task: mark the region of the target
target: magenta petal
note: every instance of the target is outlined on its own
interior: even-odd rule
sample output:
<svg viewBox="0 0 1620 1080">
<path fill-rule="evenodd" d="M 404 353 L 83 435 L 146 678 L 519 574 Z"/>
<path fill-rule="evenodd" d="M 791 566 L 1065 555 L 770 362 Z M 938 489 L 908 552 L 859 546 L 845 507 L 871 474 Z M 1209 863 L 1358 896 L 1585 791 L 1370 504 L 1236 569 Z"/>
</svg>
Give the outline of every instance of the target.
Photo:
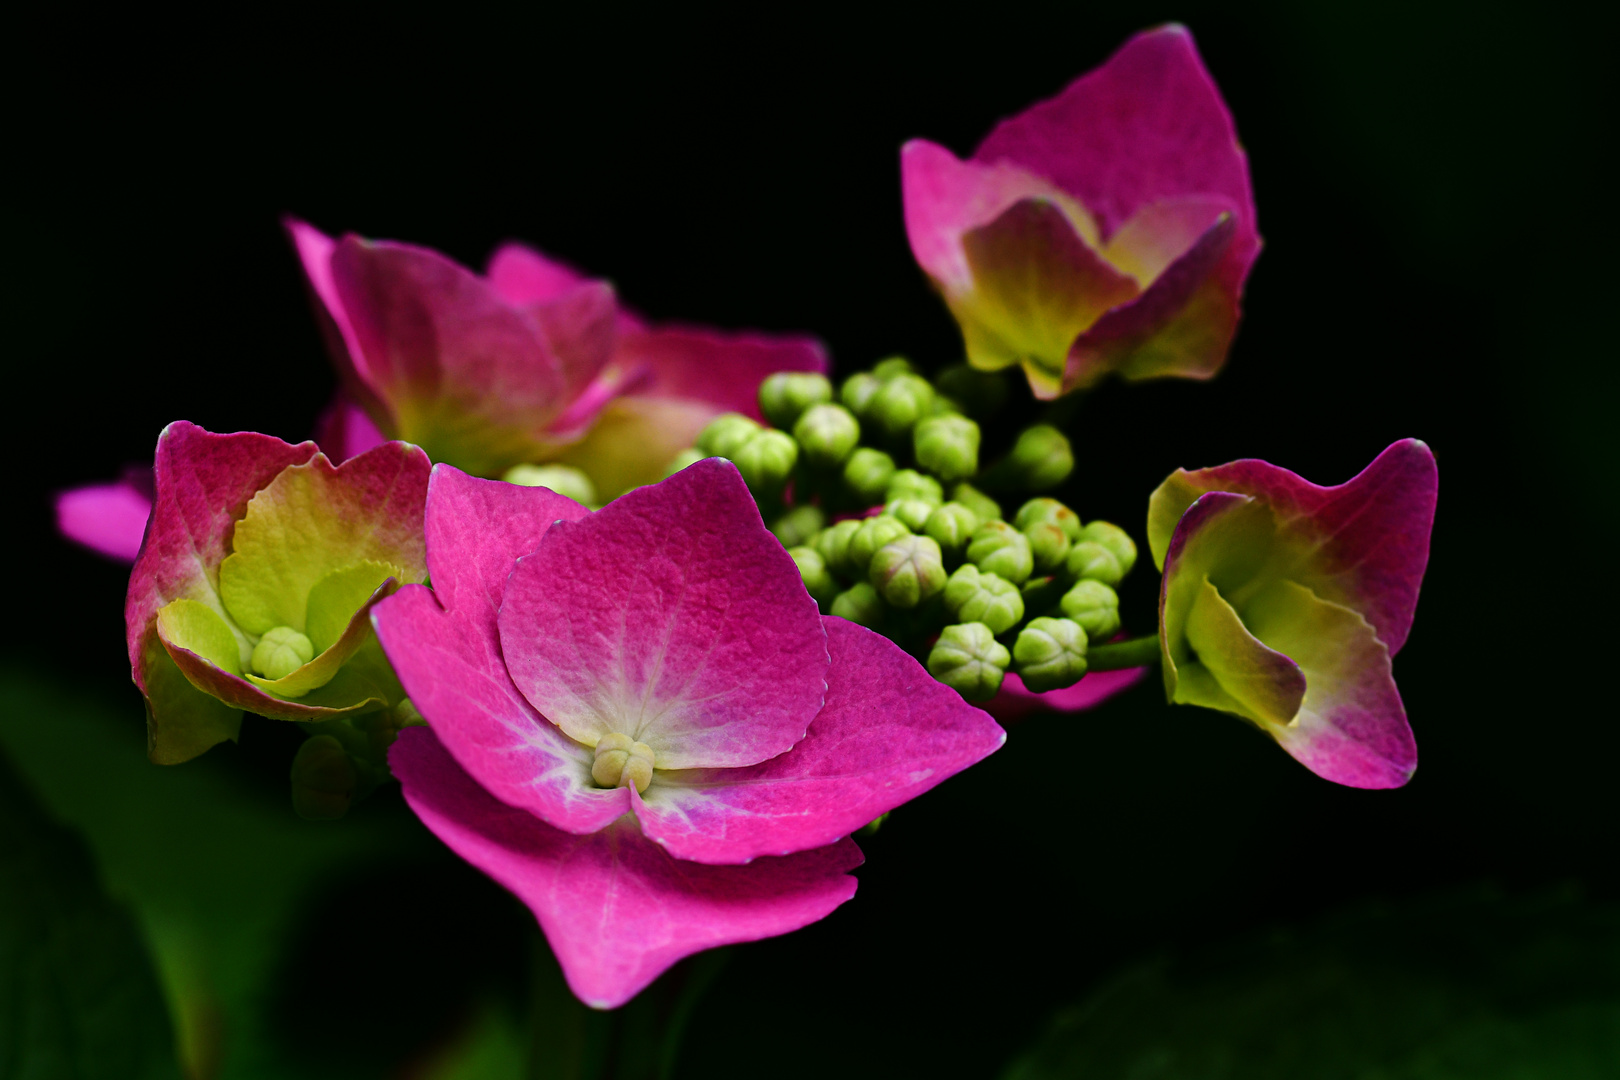
<svg viewBox="0 0 1620 1080">
<path fill-rule="evenodd" d="M 735 411 L 760 419 L 757 397 L 759 383 L 769 374 L 779 371 L 827 372 L 829 363 L 825 347 L 815 339 L 800 335 L 769 335 L 754 333 L 733 333 L 685 327 L 666 327 L 652 330 L 622 330 L 615 362 L 628 371 L 645 370 L 649 382 L 631 387 L 628 392 L 644 396 L 693 400 L 711 404 L 717 411 Z"/>
<path fill-rule="evenodd" d="M 926 791 L 1002 746 L 1006 734 L 991 718 L 930 677 L 918 663 L 889 640 L 850 622 L 824 618 L 831 657 L 826 704 L 802 741 L 789 752 L 749 768 L 696 770 L 686 773 L 657 773 L 637 812 L 646 834 L 678 858 L 708 863 L 742 863 L 763 855 L 781 855 L 827 845 Z"/>
<path fill-rule="evenodd" d="M 407 728 L 393 746 L 389 758 L 409 804 L 430 830 L 461 856 L 517 895 L 534 912 L 575 994 L 595 1008 L 613 1008 L 625 1003 L 677 960 L 707 948 L 775 936 L 820 920 L 853 896 L 858 882 L 849 874 L 863 859 L 851 840 L 784 858 L 765 858 L 745 867 L 715 867 L 679 861 L 640 835 L 631 818 L 585 837 L 566 834 L 491 797 L 446 754 L 430 732 Z"/>
<path fill-rule="evenodd" d="M 533 710 L 506 673 L 496 629 L 496 617 L 509 574 L 519 555 L 535 546 L 554 521 L 582 519 L 589 511 L 550 490 L 479 480 L 441 464 L 432 471 L 426 510 L 427 560 L 433 591 L 410 585 L 376 607 L 373 620 L 381 643 L 409 697 L 457 761 L 496 797 L 571 833 L 601 829 L 630 808 L 625 789 L 597 789 L 590 780 L 591 752 L 568 738 Z"/>
<path fill-rule="evenodd" d="M 485 275 L 490 285 L 502 299 L 513 306 L 524 306 L 552 301 L 588 281 L 586 276 L 563 262 L 549 258 L 533 248 L 518 242 L 506 242 L 490 256 Z"/>
<path fill-rule="evenodd" d="M 587 518 L 551 529 L 535 552 L 521 559 L 507 586 L 499 617 L 500 643 L 511 677 L 537 710 L 577 740 L 593 747 L 601 736 L 620 731 L 652 746 L 660 768 L 733 767 L 754 764 L 788 750 L 800 740 L 822 705 L 828 661 L 826 635 L 793 561 L 762 523 L 755 503 L 733 465 L 722 459 L 707 459 L 658 484 L 634 490 Z"/>
<path fill-rule="evenodd" d="M 380 445 L 388 440 L 365 413 L 340 390 L 317 419 L 314 436 L 322 451 L 335 464 L 340 464 Z"/>
<path fill-rule="evenodd" d="M 55 504 L 58 529 L 66 538 L 119 562 L 132 563 L 138 555 L 152 507 L 151 494 L 126 480 L 113 483 L 80 487 L 58 494 Z"/>
<path fill-rule="evenodd" d="M 1000 692 L 985 706 L 988 712 L 1002 722 L 1014 721 L 1034 712 L 1047 711 L 1067 713 L 1087 710 L 1141 682 L 1149 673 L 1149 668 L 1142 667 L 1089 673 L 1072 687 L 1040 693 L 1029 692 L 1015 672 L 1006 673 Z"/>
</svg>

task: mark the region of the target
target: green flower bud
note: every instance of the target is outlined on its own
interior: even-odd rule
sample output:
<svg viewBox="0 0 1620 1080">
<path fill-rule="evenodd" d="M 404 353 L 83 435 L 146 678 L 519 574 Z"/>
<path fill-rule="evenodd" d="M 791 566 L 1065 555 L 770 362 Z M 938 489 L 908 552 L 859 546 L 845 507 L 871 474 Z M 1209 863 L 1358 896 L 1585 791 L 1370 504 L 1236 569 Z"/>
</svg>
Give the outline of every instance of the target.
<svg viewBox="0 0 1620 1080">
<path fill-rule="evenodd" d="M 878 549 L 900 538 L 911 535 L 910 529 L 899 519 L 886 515 L 864 519 L 850 540 L 847 549 L 847 562 L 854 574 L 862 577 L 866 576 L 872 557 Z"/>
<path fill-rule="evenodd" d="M 972 533 L 981 523 L 979 516 L 962 503 L 953 501 L 932 509 L 921 530 L 936 541 L 947 555 L 954 557 L 962 555 Z"/>
<path fill-rule="evenodd" d="M 922 419 L 913 430 L 914 456 L 923 468 L 947 481 L 959 480 L 977 473 L 980 438 L 979 426 L 975 422 L 954 412 Z"/>
<path fill-rule="evenodd" d="M 833 598 L 829 611 L 831 615 L 843 618 L 869 628 L 875 628 L 881 623 L 885 612 L 884 602 L 874 587 L 866 582 L 860 582 Z"/>
<path fill-rule="evenodd" d="M 794 547 L 808 543 L 825 525 L 825 515 L 819 507 L 812 505 L 804 505 L 792 509 L 783 514 L 770 528 L 784 547 Z"/>
<path fill-rule="evenodd" d="M 984 623 L 995 634 L 1005 633 L 1023 619 L 1025 607 L 1019 588 L 993 573 L 984 573 L 971 564 L 964 564 L 951 575 L 944 589 L 944 603 L 950 614 L 964 622 Z"/>
<path fill-rule="evenodd" d="M 932 402 L 927 413 L 927 417 L 935 417 L 948 414 L 953 414 L 965 416 L 965 411 L 960 403 L 951 398 L 944 396 L 936 391 Z"/>
<path fill-rule="evenodd" d="M 853 576 L 853 567 L 848 558 L 848 550 L 851 539 L 864 523 L 862 519 L 851 519 L 838 522 L 819 533 L 814 546 L 821 555 L 830 572 L 846 576 Z"/>
<path fill-rule="evenodd" d="M 998 520 L 1002 518 L 1001 507 L 997 502 L 968 483 L 963 482 L 956 485 L 952 492 L 952 500 L 965 506 L 971 510 L 983 521 Z"/>
<path fill-rule="evenodd" d="M 1119 632 L 1121 624 L 1118 609 L 1118 597 L 1114 590 L 1100 581 L 1088 579 L 1079 581 L 1066 592 L 1059 603 L 1063 614 L 1077 623 L 1085 630 L 1090 641 L 1106 642 Z"/>
<path fill-rule="evenodd" d="M 310 661 L 314 655 L 313 645 L 306 635 L 288 626 L 279 626 L 271 629 L 264 634 L 252 652 L 250 663 L 254 672 L 267 679 L 276 680 L 283 678 Z"/>
<path fill-rule="evenodd" d="M 788 554 L 794 559 L 809 594 L 824 608 L 830 603 L 839 591 L 839 586 L 828 570 L 823 556 L 816 550 L 807 546 L 796 546 L 788 550 Z"/>
<path fill-rule="evenodd" d="M 604 788 L 628 787 L 633 783 L 638 793 L 644 793 L 652 778 L 656 755 L 651 747 L 621 733 L 612 733 L 601 737 L 595 748 L 595 755 L 591 775 L 597 785 Z"/>
<path fill-rule="evenodd" d="M 359 778 L 354 763 L 340 741 L 327 733 L 307 738 L 297 752 L 291 768 L 292 799 L 295 811 L 300 817 L 310 820 L 335 820 L 343 817 L 351 805 L 359 785 Z"/>
<path fill-rule="evenodd" d="M 898 437 L 910 431 L 919 419 L 927 415 L 934 396 L 932 386 L 919 375 L 902 374 L 886 380 L 868 404 L 867 418 L 890 437 Z"/>
<path fill-rule="evenodd" d="M 1005 670 L 1012 660 L 1006 647 L 997 642 L 990 628 L 982 623 L 969 622 L 945 627 L 929 655 L 926 667 L 933 677 L 956 690 L 968 702 L 982 702 L 994 697 L 1001 686 Z"/>
<path fill-rule="evenodd" d="M 767 377 L 760 386 L 758 396 L 761 411 L 771 424 L 784 430 L 791 429 L 804 412 L 812 406 L 833 400 L 832 384 L 822 374 L 810 372 L 777 372 Z"/>
<path fill-rule="evenodd" d="M 1012 526 L 1002 521 L 984 522 L 972 535 L 966 553 L 966 558 L 982 570 L 993 573 L 1014 584 L 1020 584 L 1028 578 L 1033 570 L 1033 560 L 1028 538 Z"/>
<path fill-rule="evenodd" d="M 1071 548 L 1066 562 L 1067 570 L 1072 577 L 1099 581 L 1110 586 L 1117 586 L 1124 576 L 1118 559 L 1109 549 L 1094 541 L 1082 540 Z"/>
<path fill-rule="evenodd" d="M 862 503 L 868 505 L 884 501 L 888 485 L 895 472 L 895 466 L 892 457 L 883 451 L 865 447 L 855 449 L 845 466 L 843 474 L 844 481 Z"/>
<path fill-rule="evenodd" d="M 875 364 L 872 370 L 872 375 L 880 381 L 887 381 L 901 375 L 916 375 L 916 370 L 909 360 L 903 356 L 896 355 L 885 359 Z"/>
<path fill-rule="evenodd" d="M 665 478 L 672 476 L 710 455 L 694 447 L 682 451 L 674 458 L 666 469 L 664 474 Z"/>
<path fill-rule="evenodd" d="M 911 535 L 888 543 L 874 553 L 869 565 L 868 578 L 881 596 L 892 606 L 909 609 L 939 593 L 945 585 L 946 573 L 938 543 L 928 537 Z"/>
<path fill-rule="evenodd" d="M 1069 440 L 1057 429 L 1048 425 L 1033 425 L 1020 435 L 1008 459 L 1008 465 L 1022 486 L 1031 490 L 1041 490 L 1054 487 L 1068 477 L 1075 464 Z"/>
<path fill-rule="evenodd" d="M 1035 569 L 1042 574 L 1063 566 L 1070 547 L 1070 539 L 1061 526 L 1053 522 L 1038 522 L 1022 530 L 1029 541 Z"/>
<path fill-rule="evenodd" d="M 856 373 L 845 380 L 840 393 L 840 400 L 850 411 L 858 417 L 864 418 L 871 399 L 881 387 L 883 381 L 871 373 Z"/>
<path fill-rule="evenodd" d="M 886 489 L 886 500 L 915 499 L 937 506 L 944 502 L 942 486 L 937 480 L 911 469 L 902 469 L 893 473 Z"/>
<path fill-rule="evenodd" d="M 1114 554 L 1119 564 L 1121 575 L 1128 575 L 1134 566 L 1137 558 L 1137 545 L 1124 529 L 1105 521 L 1093 521 L 1081 530 L 1080 539 L 1102 545 Z"/>
<path fill-rule="evenodd" d="M 887 503 L 884 508 L 884 513 L 899 519 L 915 532 L 922 530 L 926 522 L 935 509 L 935 504 L 917 498 L 900 498 Z"/>
<path fill-rule="evenodd" d="M 1024 503 L 1017 513 L 1014 523 L 1017 528 L 1027 532 L 1033 525 L 1049 522 L 1060 526 L 1071 543 L 1081 539 L 1081 521 L 1077 514 L 1057 499 L 1039 496 Z"/>
<path fill-rule="evenodd" d="M 761 431 L 761 426 L 749 417 L 733 412 L 720 414 L 707 425 L 699 435 L 695 443 L 695 448 L 708 455 L 733 459 L 737 450 Z"/>
<path fill-rule="evenodd" d="M 860 425 L 852 413 L 843 406 L 834 404 L 817 404 L 806 410 L 794 425 L 793 433 L 810 463 L 829 468 L 842 464 L 855 448 L 860 439 Z"/>
<path fill-rule="evenodd" d="M 520 464 L 509 469 L 502 477 L 504 481 L 522 486 L 546 487 L 583 505 L 596 505 L 597 493 L 591 480 L 582 470 L 566 465 L 546 465 Z M 704 456 L 699 454 L 694 461 Z"/>
<path fill-rule="evenodd" d="M 1019 634 L 1012 651 L 1017 672 L 1027 689 L 1039 693 L 1073 686 L 1086 672 L 1087 634 L 1077 622 L 1064 618 L 1039 617 L 1031 621 Z"/>
<path fill-rule="evenodd" d="M 983 419 L 993 415 L 1003 407 L 1008 397 L 1007 380 L 1000 373 L 980 371 L 967 364 L 957 364 L 942 370 L 934 381 L 939 392 L 963 403 L 965 412 L 976 419 Z"/>
<path fill-rule="evenodd" d="M 770 494 L 780 490 L 790 475 L 797 461 L 798 445 L 786 432 L 767 429 L 761 432 L 740 447 L 735 453 L 734 462 L 751 491 L 758 495 Z"/>
</svg>

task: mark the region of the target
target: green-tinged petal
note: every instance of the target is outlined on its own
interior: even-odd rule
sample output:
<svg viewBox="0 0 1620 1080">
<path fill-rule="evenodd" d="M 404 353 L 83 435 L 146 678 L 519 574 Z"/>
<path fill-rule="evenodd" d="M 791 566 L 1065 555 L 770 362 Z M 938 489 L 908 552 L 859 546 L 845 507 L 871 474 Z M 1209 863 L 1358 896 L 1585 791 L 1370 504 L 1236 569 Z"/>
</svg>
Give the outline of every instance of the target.
<svg viewBox="0 0 1620 1080">
<path fill-rule="evenodd" d="M 222 617 L 208 605 L 196 600 L 181 598 L 166 605 L 157 612 L 158 632 L 165 643 L 187 649 L 233 675 L 242 675 L 243 667 L 237 639 Z"/>
<path fill-rule="evenodd" d="M 560 450 L 553 460 L 579 468 L 589 477 L 600 499 L 610 500 L 633 488 L 662 480 L 667 466 L 681 451 L 693 445 L 704 428 L 721 411 L 711 404 L 692 400 L 629 396 L 615 399 L 606 406 L 584 438 Z"/>
<path fill-rule="evenodd" d="M 1187 509 L 1206 490 L 1191 483 L 1184 470 L 1179 470 L 1169 476 L 1150 496 L 1147 524 L 1149 546 L 1156 568 L 1162 572 L 1171 538 L 1179 521 Z"/>
<path fill-rule="evenodd" d="M 178 764 L 194 758 L 220 742 L 237 740 L 244 713 L 193 685 L 176 665 L 157 634 L 152 632 L 146 637 L 140 659 L 140 668 L 145 690 L 148 757 L 154 764 Z"/>
<path fill-rule="evenodd" d="M 281 678 L 272 680 L 247 672 L 245 677 L 265 691 L 282 698 L 307 700 L 307 695 L 333 682 L 343 666 L 366 642 L 371 635 L 370 612 L 373 605 L 397 591 L 399 583 L 393 575 L 399 571 L 376 563 L 368 563 L 329 575 L 311 592 L 310 611 L 312 619 L 319 618 L 322 637 L 317 638 L 313 624 L 309 636 L 319 652 L 311 660 Z M 372 579 L 380 571 L 384 579 L 370 591 L 362 594 L 335 640 L 330 640 L 331 626 L 344 606 L 351 603 L 354 589 Z M 373 693 L 369 689 L 360 691 L 368 698 Z M 323 640 L 331 643 L 322 648 Z"/>
<path fill-rule="evenodd" d="M 351 628 L 357 614 L 371 602 L 374 594 L 390 577 L 400 581 L 408 580 L 405 569 L 388 563 L 368 560 L 331 572 L 313 586 L 308 597 L 304 630 L 319 655 L 329 649 Z"/>
<path fill-rule="evenodd" d="M 1247 630 L 1242 619 L 1207 578 L 1203 578 L 1184 622 L 1185 651 L 1165 672 L 1172 702 L 1207 706 L 1241 715 L 1266 727 L 1286 726 L 1295 718 L 1306 691 L 1306 677 L 1289 657 L 1266 646 Z"/>
</svg>

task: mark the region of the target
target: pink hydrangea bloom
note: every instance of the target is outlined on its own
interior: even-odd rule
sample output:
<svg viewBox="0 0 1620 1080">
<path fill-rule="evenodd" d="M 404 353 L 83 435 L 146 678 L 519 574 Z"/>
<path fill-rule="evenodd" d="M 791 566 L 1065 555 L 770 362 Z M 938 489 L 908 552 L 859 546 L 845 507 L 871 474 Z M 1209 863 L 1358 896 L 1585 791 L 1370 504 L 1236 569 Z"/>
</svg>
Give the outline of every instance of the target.
<svg viewBox="0 0 1620 1080">
<path fill-rule="evenodd" d="M 712 458 L 592 512 L 546 489 L 488 482 L 440 464 L 433 472 L 425 517 L 431 590 L 410 585 L 376 607 L 373 622 L 412 702 L 431 726 L 405 730 L 390 754 L 407 799 L 431 830 L 530 905 L 579 997 L 600 1008 L 621 1005 L 680 957 L 705 948 L 787 932 L 817 920 L 853 895 L 859 854 L 849 834 L 995 750 L 1005 737 L 993 720 L 938 683 L 890 641 L 853 624 L 819 615 L 791 559 L 767 529 L 734 466 Z"/>
<path fill-rule="evenodd" d="M 987 370 L 1022 364 L 1036 395 L 1047 398 L 1094 383 L 1112 371 L 1131 379 L 1171 375 L 1205 378 L 1219 370 L 1236 329 L 1242 285 L 1260 246 L 1247 162 L 1228 111 L 1184 27 L 1169 26 L 1136 36 L 1102 67 L 1076 80 L 1059 95 L 999 124 L 966 162 L 934 143 L 915 139 L 901 150 L 906 225 L 913 252 L 957 318 L 971 363 Z"/>
<path fill-rule="evenodd" d="M 1165 684 L 1170 700 L 1228 711 L 1252 721 L 1314 773 L 1341 784 L 1366 788 L 1401 787 L 1416 769 L 1416 747 L 1390 664 L 1408 637 L 1428 556 L 1437 495 L 1437 469 L 1430 449 L 1416 439 L 1393 443 L 1359 474 L 1342 485 L 1324 488 L 1262 460 L 1242 460 L 1213 468 L 1173 473 L 1150 498 L 1149 545 L 1161 570 L 1160 629 Z"/>
</svg>

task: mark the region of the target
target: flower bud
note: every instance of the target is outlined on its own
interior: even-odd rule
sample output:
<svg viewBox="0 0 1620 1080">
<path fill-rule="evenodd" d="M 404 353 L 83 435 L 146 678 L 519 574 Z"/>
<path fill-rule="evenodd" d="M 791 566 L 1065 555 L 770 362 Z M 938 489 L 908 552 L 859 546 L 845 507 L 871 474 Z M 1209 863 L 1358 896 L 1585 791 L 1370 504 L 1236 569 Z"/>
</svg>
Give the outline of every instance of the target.
<svg viewBox="0 0 1620 1080">
<path fill-rule="evenodd" d="M 936 417 L 948 414 L 965 415 L 965 410 L 957 401 L 941 394 L 936 391 L 925 417 Z"/>
<path fill-rule="evenodd" d="M 945 586 L 944 601 L 947 610 L 960 621 L 982 623 L 998 634 L 1009 630 L 1024 617 L 1025 607 L 1019 588 L 993 573 L 982 572 L 972 564 L 964 564 L 951 575 Z"/>
<path fill-rule="evenodd" d="M 818 551 L 808 546 L 798 546 L 788 549 L 788 554 L 794 559 L 808 593 L 824 608 L 830 603 L 839 591 L 839 586 L 828 570 L 824 559 Z"/>
<path fill-rule="evenodd" d="M 843 618 L 868 628 L 874 628 L 881 623 L 885 610 L 884 602 L 874 587 L 866 582 L 860 582 L 833 598 L 829 611 L 831 615 Z"/>
<path fill-rule="evenodd" d="M 294 810 L 300 817 L 310 820 L 335 820 L 344 816 L 353 801 L 359 782 L 355 766 L 342 744 L 330 734 L 319 734 L 306 739 L 298 750 L 291 767 L 291 785 Z"/>
<path fill-rule="evenodd" d="M 791 429 L 804 412 L 814 405 L 831 401 L 833 396 L 832 386 L 825 376 L 811 372 L 777 372 L 767 377 L 760 386 L 758 396 L 761 411 L 770 423 L 784 430 Z"/>
<path fill-rule="evenodd" d="M 968 483 L 964 482 L 954 486 L 952 493 L 952 500 L 965 506 L 972 511 L 983 521 L 1000 520 L 1002 516 L 1001 507 L 997 502 Z"/>
<path fill-rule="evenodd" d="M 885 515 L 864 519 L 850 540 L 847 549 L 847 561 L 854 575 L 862 577 L 866 576 L 873 556 L 878 549 L 905 536 L 911 535 L 909 528 L 897 518 Z"/>
<path fill-rule="evenodd" d="M 250 661 L 253 671 L 266 679 L 277 680 L 291 674 L 314 657 L 313 645 L 307 636 L 291 627 L 279 626 L 271 629 L 265 633 L 253 650 Z"/>
<path fill-rule="evenodd" d="M 1124 529 L 1105 521 L 1092 521 L 1081 530 L 1080 539 L 1099 544 L 1106 548 L 1113 554 L 1119 563 L 1121 576 L 1128 575 L 1134 566 L 1137 558 L 1137 545 Z"/>
<path fill-rule="evenodd" d="M 771 531 L 785 547 L 796 547 L 807 543 L 821 530 L 825 523 L 825 515 L 819 507 L 812 505 L 805 505 L 791 509 L 777 519 L 771 527 Z"/>
<path fill-rule="evenodd" d="M 1005 670 L 1012 660 L 1007 648 L 996 641 L 991 629 L 982 623 L 968 622 L 945 627 L 929 655 L 926 667 L 933 677 L 956 690 L 968 702 L 982 702 L 994 697 L 1001 686 Z"/>
<path fill-rule="evenodd" d="M 915 498 L 901 498 L 888 502 L 884 508 L 884 514 L 895 517 L 903 522 L 914 532 L 921 531 L 926 522 L 935 509 L 936 504 Z"/>
<path fill-rule="evenodd" d="M 938 507 L 944 500 L 942 486 L 937 480 L 911 469 L 901 469 L 893 474 L 886 488 L 886 501 L 892 501 L 902 499 L 917 499 Z"/>
<path fill-rule="evenodd" d="M 980 371 L 964 363 L 950 366 L 939 373 L 935 381 L 938 391 L 964 404 L 966 413 L 976 419 L 983 419 L 993 415 L 1003 407 L 1008 397 L 1007 380 L 1000 373 Z"/>
<path fill-rule="evenodd" d="M 1038 522 L 1022 530 L 1029 541 L 1035 570 L 1041 573 L 1046 573 L 1063 566 L 1070 547 L 1070 539 L 1061 526 L 1053 522 Z"/>
<path fill-rule="evenodd" d="M 1017 513 L 1014 523 L 1017 528 L 1027 532 L 1032 526 L 1042 523 L 1053 523 L 1061 528 L 1071 543 L 1081 539 L 1081 521 L 1077 514 L 1057 499 L 1039 496 L 1024 503 Z"/>
<path fill-rule="evenodd" d="M 872 398 L 881 387 L 883 380 L 870 373 L 856 373 L 845 380 L 840 393 L 840 400 L 855 416 L 863 418 L 867 415 L 866 411 Z"/>
<path fill-rule="evenodd" d="M 916 374 L 916 369 L 906 357 L 899 355 L 895 355 L 878 362 L 873 366 L 872 373 L 879 381 L 887 381 L 899 375 Z"/>
<path fill-rule="evenodd" d="M 1033 559 L 1028 539 L 1011 525 L 1000 521 L 984 522 L 973 534 L 965 556 L 981 570 L 991 572 L 1014 584 L 1020 584 L 1030 576 L 1033 568 Z"/>
<path fill-rule="evenodd" d="M 830 572 L 852 577 L 853 569 L 848 556 L 848 550 L 851 539 L 864 523 L 862 519 L 852 519 L 838 522 L 822 531 L 816 538 L 814 546 L 821 555 Z"/>
<path fill-rule="evenodd" d="M 843 475 L 846 484 L 863 504 L 869 505 L 884 501 L 888 485 L 895 472 L 895 466 L 892 457 L 883 451 L 866 447 L 860 447 L 853 451 L 844 468 Z"/>
<path fill-rule="evenodd" d="M 597 496 L 593 483 L 583 471 L 567 465 L 545 465 L 522 464 L 511 467 L 502 477 L 503 481 L 521 486 L 544 487 L 584 505 L 595 505 Z"/>
<path fill-rule="evenodd" d="M 959 557 L 963 552 L 972 533 L 981 523 L 979 516 L 962 503 L 953 501 L 932 509 L 922 528 L 923 532 L 934 539 L 948 556 Z"/>
<path fill-rule="evenodd" d="M 664 474 L 665 478 L 672 476 L 710 455 L 694 447 L 682 451 L 675 457 L 667 467 Z"/>
<path fill-rule="evenodd" d="M 806 410 L 794 425 L 793 433 L 809 462 L 829 468 L 842 464 L 855 448 L 860 439 L 860 425 L 852 413 L 840 404 L 816 404 Z"/>
<path fill-rule="evenodd" d="M 920 420 L 913 431 L 914 456 L 923 468 L 947 481 L 957 480 L 974 475 L 978 469 L 980 430 L 975 422 L 955 413 L 947 413 Z"/>
<path fill-rule="evenodd" d="M 898 437 L 908 432 L 928 411 L 934 396 L 932 386 L 922 377 L 912 374 L 901 374 L 886 380 L 870 400 L 867 407 L 868 419 L 891 438 Z"/>
<path fill-rule="evenodd" d="M 1071 548 L 1066 563 L 1067 570 L 1073 578 L 1095 580 L 1110 586 L 1117 586 L 1124 577 L 1119 561 L 1109 549 L 1094 541 L 1082 540 Z"/>
<path fill-rule="evenodd" d="M 1016 669 L 1027 689 L 1039 693 L 1073 686 L 1086 672 L 1087 635 L 1080 625 L 1070 619 L 1039 617 L 1031 621 L 1019 634 L 1012 651 Z"/>
<path fill-rule="evenodd" d="M 695 448 L 708 455 L 733 459 L 738 450 L 762 430 L 761 426 L 749 417 L 731 411 L 715 417 L 700 433 L 695 443 Z"/>
<path fill-rule="evenodd" d="M 945 585 L 946 573 L 938 543 L 929 537 L 911 535 L 893 541 L 878 549 L 873 555 L 869 565 L 868 578 L 884 600 L 894 607 L 909 609 L 939 593 Z"/>
<path fill-rule="evenodd" d="M 1118 610 L 1118 597 L 1114 590 L 1100 581 L 1088 579 L 1079 581 L 1066 592 L 1059 603 L 1064 616 L 1079 624 L 1085 630 L 1089 641 L 1106 642 L 1119 632 L 1121 622 Z"/>
<path fill-rule="evenodd" d="M 735 453 L 734 462 L 751 491 L 758 495 L 775 493 L 784 486 L 797 461 L 798 444 L 785 432 L 767 429 L 761 432 L 740 447 Z"/>
<path fill-rule="evenodd" d="M 1028 490 L 1041 490 L 1054 487 L 1068 477 L 1075 464 L 1069 441 L 1059 430 L 1049 425 L 1034 425 L 1020 434 L 1008 459 L 1008 466 L 1021 485 Z"/>
<path fill-rule="evenodd" d="M 628 787 L 633 783 L 638 793 L 645 792 L 652 778 L 655 760 L 655 754 L 651 747 L 621 733 L 612 733 L 602 737 L 597 744 L 591 774 L 594 781 L 602 788 Z"/>
</svg>

